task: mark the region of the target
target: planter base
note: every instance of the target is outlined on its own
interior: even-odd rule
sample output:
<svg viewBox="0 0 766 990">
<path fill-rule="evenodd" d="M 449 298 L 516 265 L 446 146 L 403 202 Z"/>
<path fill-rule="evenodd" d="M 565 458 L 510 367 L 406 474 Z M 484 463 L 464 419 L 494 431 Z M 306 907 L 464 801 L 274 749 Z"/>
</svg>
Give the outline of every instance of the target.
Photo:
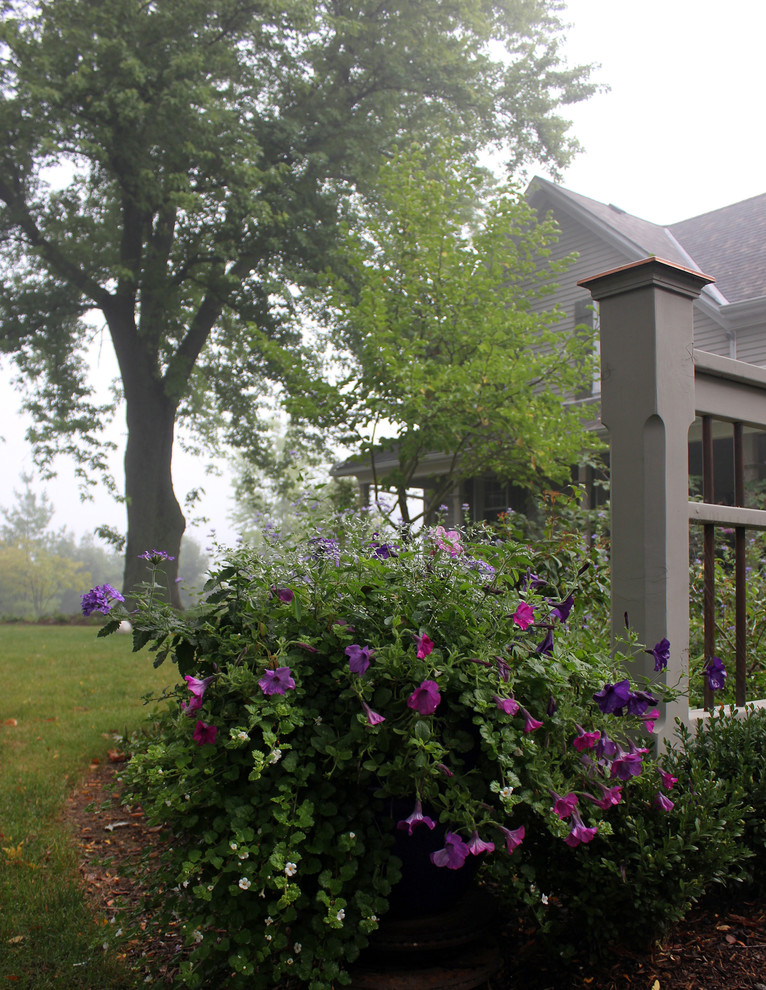
<svg viewBox="0 0 766 990">
<path fill-rule="evenodd" d="M 494 936 L 495 906 L 491 897 L 482 890 L 472 889 L 451 907 L 442 912 L 421 917 L 384 919 L 379 930 L 372 936 L 370 945 L 350 973 L 352 990 L 472 990 L 487 982 L 500 968 L 501 956 Z"/>
</svg>

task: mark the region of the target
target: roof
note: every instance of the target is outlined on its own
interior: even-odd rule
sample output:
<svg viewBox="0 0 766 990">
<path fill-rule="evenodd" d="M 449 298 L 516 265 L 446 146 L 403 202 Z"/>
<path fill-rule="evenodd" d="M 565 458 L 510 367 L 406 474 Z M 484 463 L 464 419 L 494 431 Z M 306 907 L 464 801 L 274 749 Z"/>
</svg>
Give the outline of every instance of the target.
<svg viewBox="0 0 766 990">
<path fill-rule="evenodd" d="M 766 296 L 766 193 L 687 220 L 663 226 L 638 218 L 611 204 L 605 204 L 564 188 L 537 176 L 528 187 L 527 194 L 531 201 L 546 194 L 575 215 L 615 238 L 639 257 L 656 256 L 675 264 L 715 276 L 716 284 L 704 290 L 720 304 L 733 303 Z"/>
</svg>

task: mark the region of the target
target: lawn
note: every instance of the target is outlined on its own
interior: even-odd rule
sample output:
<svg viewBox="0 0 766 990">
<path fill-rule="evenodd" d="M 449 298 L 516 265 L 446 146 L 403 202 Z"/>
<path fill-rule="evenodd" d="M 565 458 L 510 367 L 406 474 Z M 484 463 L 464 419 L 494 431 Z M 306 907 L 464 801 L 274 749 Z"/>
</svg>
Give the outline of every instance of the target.
<svg viewBox="0 0 766 990">
<path fill-rule="evenodd" d="M 170 664 L 155 671 L 149 653 L 132 654 L 130 636 L 97 637 L 95 627 L 0 625 L 0 891 L 0 987 L 127 990 L 138 985 L 113 951 L 103 948 L 105 920 L 93 917 L 84 900 L 78 874 L 76 850 L 61 814 L 67 796 L 77 785 L 93 760 L 105 760 L 108 749 L 116 747 L 115 737 L 136 728 L 149 713 L 142 697 L 174 683 L 176 671 Z"/>
</svg>

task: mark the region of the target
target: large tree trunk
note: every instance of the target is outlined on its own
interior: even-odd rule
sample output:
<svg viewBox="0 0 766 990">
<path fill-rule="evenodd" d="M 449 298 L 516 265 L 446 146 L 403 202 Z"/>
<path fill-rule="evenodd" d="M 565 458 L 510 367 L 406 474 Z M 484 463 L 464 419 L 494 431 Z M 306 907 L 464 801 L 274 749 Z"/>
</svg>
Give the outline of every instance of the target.
<svg viewBox="0 0 766 990">
<path fill-rule="evenodd" d="M 177 580 L 181 539 L 185 528 L 185 520 L 173 490 L 171 470 L 176 404 L 167 398 L 160 382 L 149 380 L 126 391 L 128 437 L 125 458 L 125 468 L 128 530 L 123 590 L 127 597 L 136 585 L 151 578 L 152 565 L 139 556 L 149 549 L 163 551 L 174 558 L 157 568 L 156 578 L 169 602 L 177 607 L 181 606 Z"/>
</svg>

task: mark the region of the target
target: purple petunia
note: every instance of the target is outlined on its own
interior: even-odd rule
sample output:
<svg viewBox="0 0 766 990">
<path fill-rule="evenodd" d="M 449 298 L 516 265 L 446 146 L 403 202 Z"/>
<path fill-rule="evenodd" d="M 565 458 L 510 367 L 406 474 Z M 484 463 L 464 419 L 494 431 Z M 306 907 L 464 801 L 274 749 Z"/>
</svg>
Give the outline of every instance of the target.
<svg viewBox="0 0 766 990">
<path fill-rule="evenodd" d="M 367 703 L 363 701 L 362 703 L 367 719 L 368 725 L 375 726 L 385 721 L 385 717 L 373 711 Z"/>
<path fill-rule="evenodd" d="M 434 829 L 436 822 L 428 816 L 423 814 L 421 799 L 417 797 L 413 811 L 408 818 L 401 820 L 397 822 L 397 829 L 403 830 L 407 831 L 408 835 L 412 835 L 414 828 L 421 824 L 427 826 L 430 830 Z"/>
<path fill-rule="evenodd" d="M 515 611 L 512 617 L 512 621 L 522 630 L 526 630 L 534 621 L 534 607 L 524 602 L 520 602 Z"/>
<path fill-rule="evenodd" d="M 444 867 L 454 870 L 461 868 L 470 852 L 469 846 L 455 833 L 447 832 L 445 836 L 445 847 L 430 854 L 430 860 L 436 867 Z"/>
<path fill-rule="evenodd" d="M 417 650 L 416 655 L 418 659 L 423 659 L 430 655 L 434 648 L 434 643 L 426 633 L 413 637 Z"/>
<path fill-rule="evenodd" d="M 704 676 L 711 691 L 715 691 L 723 689 L 725 679 L 727 675 L 724 665 L 720 658 L 713 656 L 703 671 Z"/>
<path fill-rule="evenodd" d="M 553 618 L 558 618 L 561 624 L 564 624 L 567 620 L 574 604 L 574 594 L 570 593 L 566 599 L 558 604 L 551 610 L 550 617 Z"/>
<path fill-rule="evenodd" d="M 675 806 L 673 801 L 660 792 L 658 792 L 655 797 L 654 802 L 655 805 L 665 812 L 670 812 Z"/>
<path fill-rule="evenodd" d="M 597 833 L 597 827 L 586 827 L 582 821 L 578 813 L 574 812 L 572 816 L 572 828 L 569 834 L 564 840 L 565 843 L 573 848 L 581 844 L 587 844 L 594 838 Z"/>
<path fill-rule="evenodd" d="M 543 726 L 542 722 L 534 718 L 525 708 L 521 707 L 520 709 L 525 721 L 523 732 L 528 733 L 536 730 Z"/>
<path fill-rule="evenodd" d="M 478 833 L 475 829 L 471 838 L 467 843 L 469 850 L 472 855 L 479 855 L 485 852 L 489 853 L 494 851 L 495 847 L 494 843 L 490 841 L 485 841 L 480 838 Z"/>
<path fill-rule="evenodd" d="M 658 771 L 663 785 L 667 790 L 671 790 L 678 781 L 678 778 L 671 775 L 670 773 L 658 768 Z"/>
<path fill-rule="evenodd" d="M 667 668 L 669 658 L 670 644 L 668 638 L 663 638 L 650 650 L 644 651 L 654 657 L 654 672 L 659 672 Z"/>
<path fill-rule="evenodd" d="M 290 668 L 285 666 L 273 670 L 268 668 L 258 683 L 265 696 L 268 696 L 277 694 L 282 695 L 287 691 L 295 688 L 295 682 L 291 675 Z"/>
<path fill-rule="evenodd" d="M 578 801 L 577 794 L 571 793 L 563 797 L 553 792 L 554 801 L 553 808 L 553 813 L 563 820 L 571 816 L 577 807 Z"/>
<path fill-rule="evenodd" d="M 184 679 L 186 680 L 191 696 L 188 702 L 182 702 L 181 707 L 186 715 L 191 715 L 202 706 L 203 697 L 208 685 L 214 680 L 215 674 L 201 680 L 190 675 L 186 675 Z"/>
<path fill-rule="evenodd" d="M 608 683 L 601 690 L 592 696 L 602 713 L 607 714 L 622 714 L 628 702 L 631 693 L 629 680 L 626 679 L 614 684 Z"/>
<path fill-rule="evenodd" d="M 282 602 L 289 605 L 294 599 L 294 593 L 291 589 L 283 588 L 277 588 L 272 585 L 271 591 L 272 595 L 277 598 Z"/>
<path fill-rule="evenodd" d="M 600 731 L 587 732 L 579 725 L 576 726 L 578 734 L 574 739 L 572 743 L 574 749 L 578 752 L 582 752 L 587 749 L 591 749 L 598 743 L 600 736 Z"/>
<path fill-rule="evenodd" d="M 200 720 L 196 724 L 195 728 L 193 732 L 193 737 L 199 746 L 207 744 L 214 744 L 218 731 L 216 727 L 205 723 Z"/>
<path fill-rule="evenodd" d="M 508 853 L 512 854 L 516 848 L 520 845 L 525 836 L 525 826 L 523 825 L 513 830 L 509 830 L 503 826 L 498 826 L 503 835 Z"/>
<path fill-rule="evenodd" d="M 86 617 L 97 611 L 107 615 L 116 602 L 124 602 L 124 597 L 118 591 L 108 584 L 104 584 L 93 588 L 82 596 L 81 603 L 83 615 Z"/>
<path fill-rule="evenodd" d="M 625 752 L 619 746 L 617 754 L 611 765 L 611 776 L 616 777 L 623 781 L 628 781 L 631 776 L 639 776 L 643 770 L 642 763 L 643 756 L 649 751 L 646 749 L 638 749 L 631 740 L 629 752 Z"/>
<path fill-rule="evenodd" d="M 349 668 L 352 673 L 356 673 L 360 677 L 365 673 L 369 666 L 371 658 L 374 654 L 370 647 L 353 644 L 345 648 L 345 653 L 349 660 Z"/>
<path fill-rule="evenodd" d="M 408 697 L 407 706 L 423 715 L 429 715 L 434 713 L 441 700 L 441 696 L 438 689 L 438 684 L 432 680 L 426 680 Z"/>
<path fill-rule="evenodd" d="M 495 702 L 497 709 L 502 711 L 506 714 L 512 716 L 518 712 L 520 707 L 517 701 L 513 697 L 505 698 L 504 699 L 494 694 L 493 699 Z"/>
<path fill-rule="evenodd" d="M 621 785 L 616 785 L 612 787 L 607 787 L 603 784 L 599 783 L 602 793 L 601 799 L 589 794 L 583 795 L 594 803 L 598 807 L 606 811 L 611 807 L 620 803 L 622 796 L 622 789 Z"/>
<path fill-rule="evenodd" d="M 548 629 L 544 638 L 538 645 L 536 649 L 537 654 L 548 655 L 552 654 L 554 641 L 552 631 Z"/>
</svg>

